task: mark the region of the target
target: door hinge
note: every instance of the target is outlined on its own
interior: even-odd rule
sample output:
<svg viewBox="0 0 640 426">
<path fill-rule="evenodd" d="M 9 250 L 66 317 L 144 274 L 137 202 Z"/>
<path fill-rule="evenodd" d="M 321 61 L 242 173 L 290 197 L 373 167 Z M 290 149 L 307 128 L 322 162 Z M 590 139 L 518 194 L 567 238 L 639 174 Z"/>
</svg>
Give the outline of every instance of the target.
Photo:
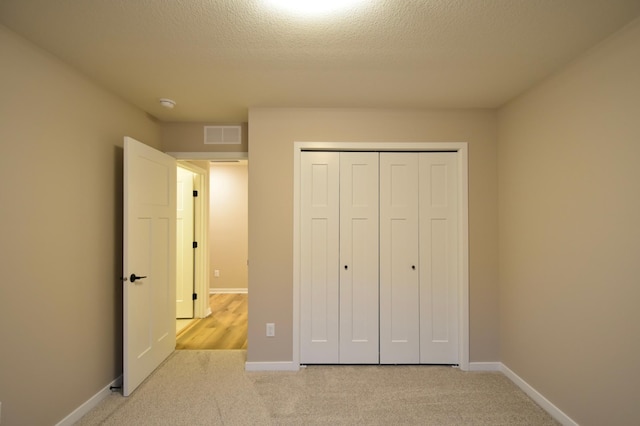
<svg viewBox="0 0 640 426">
<path fill-rule="evenodd" d="M 193 247 L 194 249 L 198 247 L 198 243 L 197 242 L 193 242 Z"/>
<path fill-rule="evenodd" d="M 197 293 L 193 293 L 192 296 L 192 300 L 197 300 Z"/>
<path fill-rule="evenodd" d="M 198 197 L 198 192 L 197 190 L 193 190 L 193 197 Z"/>
</svg>

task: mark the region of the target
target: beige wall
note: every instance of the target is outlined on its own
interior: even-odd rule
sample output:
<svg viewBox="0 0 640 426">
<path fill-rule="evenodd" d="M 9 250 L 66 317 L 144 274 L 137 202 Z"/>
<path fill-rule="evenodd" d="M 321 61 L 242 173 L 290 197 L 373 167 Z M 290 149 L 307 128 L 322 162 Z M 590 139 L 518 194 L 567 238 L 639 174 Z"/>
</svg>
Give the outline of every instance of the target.
<svg viewBox="0 0 640 426">
<path fill-rule="evenodd" d="M 496 117 L 493 111 L 410 111 L 388 110 L 322 109 L 267 109 L 255 108 L 249 112 L 249 260 L 249 339 L 248 362 L 292 361 L 293 191 L 293 141 L 358 142 L 459 142 L 469 142 L 470 288 L 470 361 L 495 361 L 499 356 L 498 331 L 497 240 L 497 166 Z M 268 321 L 276 323 L 276 337 L 265 338 L 265 325 Z"/>
<path fill-rule="evenodd" d="M 162 147 L 165 152 L 247 152 L 248 142 L 248 127 L 247 123 L 188 123 L 160 122 Z M 218 145 L 204 144 L 204 127 L 209 125 L 240 125 L 242 130 L 242 143 L 239 145 Z"/>
<path fill-rule="evenodd" d="M 211 164 L 210 169 L 210 217 L 209 222 L 210 288 L 225 288 L 246 289 L 248 285 L 247 256 L 248 238 L 248 182 L 247 163 L 238 165 Z M 215 269 L 220 272 L 219 277 L 214 276 Z"/>
<path fill-rule="evenodd" d="M 50 425 L 58 422 L 122 373 L 121 290 L 122 174 L 123 136 L 127 135 L 159 147 L 158 126 L 144 113 L 96 86 L 56 59 L 0 25 L 0 49 L 2 60 L 0 71 L 0 228 L 0 396 L 3 425 Z"/>
<path fill-rule="evenodd" d="M 499 115 L 499 181 L 501 321 L 501 361 L 581 425 L 621 425 L 640 424 L 639 384 L 640 375 L 640 224 L 640 21 L 636 21 L 577 62 L 502 109 Z"/>
</svg>

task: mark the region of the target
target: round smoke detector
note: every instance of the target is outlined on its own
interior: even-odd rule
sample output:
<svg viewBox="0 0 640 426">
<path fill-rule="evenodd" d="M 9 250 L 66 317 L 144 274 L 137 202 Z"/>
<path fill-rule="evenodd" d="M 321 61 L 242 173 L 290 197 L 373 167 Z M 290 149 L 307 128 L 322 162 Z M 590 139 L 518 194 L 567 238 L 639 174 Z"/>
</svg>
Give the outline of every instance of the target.
<svg viewBox="0 0 640 426">
<path fill-rule="evenodd" d="M 170 99 L 166 98 L 160 98 L 159 101 L 160 105 L 168 109 L 172 109 L 175 107 L 176 103 L 176 102 Z"/>
</svg>

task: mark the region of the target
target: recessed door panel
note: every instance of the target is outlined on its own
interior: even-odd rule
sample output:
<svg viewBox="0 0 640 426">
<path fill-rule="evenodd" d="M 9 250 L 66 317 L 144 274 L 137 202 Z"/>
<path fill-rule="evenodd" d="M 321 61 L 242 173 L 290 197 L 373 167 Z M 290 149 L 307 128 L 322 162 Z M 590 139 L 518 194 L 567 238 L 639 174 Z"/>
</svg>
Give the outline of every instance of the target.
<svg viewBox="0 0 640 426">
<path fill-rule="evenodd" d="M 335 265 L 330 265 L 330 261 L 329 257 L 330 247 L 328 247 L 329 237 L 329 221 L 326 219 L 312 219 L 311 226 L 311 237 L 310 246 L 312 263 L 309 277 L 310 295 L 312 302 L 310 306 L 311 334 L 311 341 L 317 343 L 328 343 L 335 331 L 332 326 L 335 322 L 328 316 L 330 311 L 335 310 L 335 307 L 330 306 L 334 303 L 330 298 L 332 286 L 330 268 L 335 268 Z"/>
</svg>

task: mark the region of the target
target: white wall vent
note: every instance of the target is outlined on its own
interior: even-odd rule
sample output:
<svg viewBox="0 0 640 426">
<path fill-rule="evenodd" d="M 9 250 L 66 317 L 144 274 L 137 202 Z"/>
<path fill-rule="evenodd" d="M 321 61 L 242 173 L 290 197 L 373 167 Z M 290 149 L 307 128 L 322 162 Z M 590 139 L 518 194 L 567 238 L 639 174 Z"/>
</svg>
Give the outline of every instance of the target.
<svg viewBox="0 0 640 426">
<path fill-rule="evenodd" d="M 241 133 L 241 125 L 235 125 L 233 126 L 204 126 L 204 144 L 241 144 L 242 140 Z"/>
</svg>

